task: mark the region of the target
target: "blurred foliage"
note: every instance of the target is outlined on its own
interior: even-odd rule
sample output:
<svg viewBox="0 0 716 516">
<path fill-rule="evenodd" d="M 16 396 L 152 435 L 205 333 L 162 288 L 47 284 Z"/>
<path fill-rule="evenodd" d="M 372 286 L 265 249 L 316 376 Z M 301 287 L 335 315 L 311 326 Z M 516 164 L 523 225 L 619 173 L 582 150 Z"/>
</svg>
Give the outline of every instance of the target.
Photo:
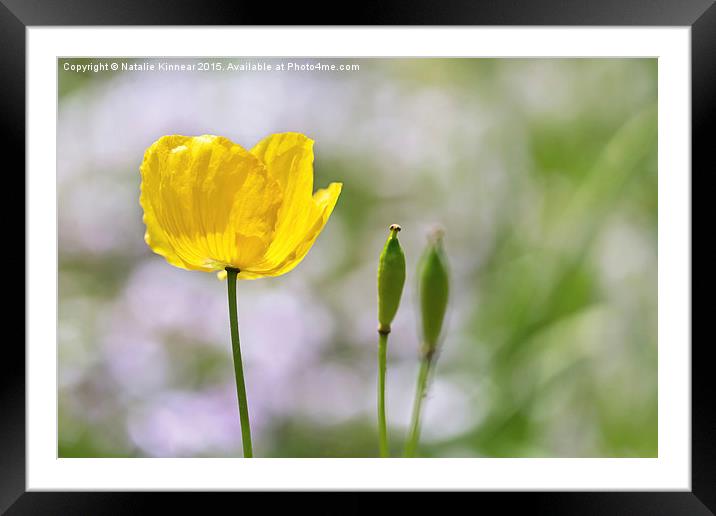
<svg viewBox="0 0 716 516">
<path fill-rule="evenodd" d="M 239 321 L 246 348 L 250 408 L 259 421 L 255 434 L 257 455 L 276 457 L 361 457 L 377 455 L 375 420 L 375 269 L 388 224 L 401 223 L 409 278 L 388 349 L 388 403 L 391 446 L 400 453 L 417 366 L 417 323 L 412 282 L 428 224 L 436 221 L 446 227 L 445 245 L 452 276 L 448 327 L 426 409 L 422 456 L 567 457 L 657 457 L 657 166 L 656 59 L 561 60 L 409 59 L 361 61 L 361 74 L 283 77 L 273 119 L 255 131 L 278 131 L 304 124 L 316 140 L 315 185 L 343 180 L 345 187 L 333 218 L 304 263 L 284 278 L 239 284 Z M 89 151 L 58 145 L 59 162 L 68 172 L 59 181 L 60 456 L 238 455 L 238 425 L 225 435 L 217 429 L 235 411 L 228 340 L 206 329 L 197 313 L 221 310 L 217 325 L 225 315 L 225 285 L 209 275 L 172 270 L 143 246 L 136 171 L 143 148 L 163 132 L 211 132 L 248 123 L 231 110 L 246 94 L 253 102 L 271 82 L 213 75 L 191 82 L 181 75 L 164 82 L 157 76 L 65 73 L 59 61 L 60 126 L 69 142 L 82 131 L 116 134 L 115 149 Z M 154 95 L 164 87 L 168 105 L 146 103 L 147 120 L 119 116 Z M 185 93 L 195 100 L 198 109 L 175 113 L 170 106 Z M 272 104 L 256 102 L 255 112 L 240 114 L 266 121 Z M 268 355 L 286 347 L 285 375 Z M 197 408 L 182 416 L 179 394 L 195 401 Z M 197 437 L 187 441 L 184 425 L 195 424 Z M 278 333 L 285 324 L 296 324 L 294 333 Z M 214 104 L 227 115 L 207 115 Z M 161 433 L 178 444 L 163 447 Z M 164 296 L 150 297 L 157 288 L 168 289 Z M 303 339 L 294 350 L 284 340 Z M 312 342 L 318 323 L 326 330 Z M 188 295 L 186 313 L 176 307 Z M 160 441 L 147 437 L 156 426 Z M 133 131 L 148 133 L 134 143 Z M 104 202 L 92 203 L 99 190 Z M 202 407 L 219 407 L 204 415 Z"/>
</svg>

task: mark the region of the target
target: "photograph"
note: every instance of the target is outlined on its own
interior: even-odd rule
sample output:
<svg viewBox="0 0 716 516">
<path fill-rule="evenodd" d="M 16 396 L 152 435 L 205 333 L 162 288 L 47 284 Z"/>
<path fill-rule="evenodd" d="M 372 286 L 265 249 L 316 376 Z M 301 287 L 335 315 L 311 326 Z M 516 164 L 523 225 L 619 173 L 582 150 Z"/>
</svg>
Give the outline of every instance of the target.
<svg viewBox="0 0 716 516">
<path fill-rule="evenodd" d="M 428 57 L 85 57 L 57 57 L 56 193 L 57 197 L 57 457 L 62 458 L 659 458 L 658 327 L 658 59 L 650 57 L 518 58 Z"/>
</svg>

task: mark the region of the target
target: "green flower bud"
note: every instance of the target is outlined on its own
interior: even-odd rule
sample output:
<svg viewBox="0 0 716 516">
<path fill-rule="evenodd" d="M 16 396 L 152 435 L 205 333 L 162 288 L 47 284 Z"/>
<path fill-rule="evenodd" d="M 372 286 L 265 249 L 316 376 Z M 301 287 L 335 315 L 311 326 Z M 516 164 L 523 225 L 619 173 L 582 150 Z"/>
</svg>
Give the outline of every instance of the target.
<svg viewBox="0 0 716 516">
<path fill-rule="evenodd" d="M 399 225 L 395 224 L 390 226 L 390 233 L 380 256 L 377 278 L 378 294 L 378 308 L 379 332 L 386 334 L 390 332 L 390 326 L 398 309 L 404 285 L 406 273 L 405 257 L 397 237 L 398 232 L 402 229 Z"/>
<path fill-rule="evenodd" d="M 442 243 L 443 231 L 435 230 L 429 237 L 429 242 L 418 266 L 418 289 L 422 323 L 423 355 L 431 355 L 437 347 L 442 329 L 448 301 L 449 285 L 447 262 Z"/>
</svg>

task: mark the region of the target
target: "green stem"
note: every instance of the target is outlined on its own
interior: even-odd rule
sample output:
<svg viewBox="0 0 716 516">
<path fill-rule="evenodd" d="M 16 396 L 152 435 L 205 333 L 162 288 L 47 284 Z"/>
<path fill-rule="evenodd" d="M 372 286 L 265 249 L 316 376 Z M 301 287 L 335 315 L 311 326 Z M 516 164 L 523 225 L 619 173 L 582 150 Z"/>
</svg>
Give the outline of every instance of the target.
<svg viewBox="0 0 716 516">
<path fill-rule="evenodd" d="M 378 418 L 379 448 L 381 457 L 389 457 L 389 453 L 387 431 L 385 408 L 385 386 L 387 353 L 388 333 L 379 332 L 378 365 L 379 372 L 378 385 Z"/>
<path fill-rule="evenodd" d="M 422 405 L 423 400 L 426 394 L 429 374 L 432 363 L 433 354 L 425 354 L 422 359 L 418 376 L 409 436 L 407 440 L 404 453 L 405 457 L 414 457 L 418 445 L 420 430 L 420 421 Z"/>
<path fill-rule="evenodd" d="M 245 458 L 249 458 L 253 457 L 248 408 L 240 345 L 237 310 L 236 295 L 236 283 L 239 270 L 227 267 L 228 300 L 233 356 L 238 402 L 239 413 L 241 425 L 243 452 Z"/>
</svg>

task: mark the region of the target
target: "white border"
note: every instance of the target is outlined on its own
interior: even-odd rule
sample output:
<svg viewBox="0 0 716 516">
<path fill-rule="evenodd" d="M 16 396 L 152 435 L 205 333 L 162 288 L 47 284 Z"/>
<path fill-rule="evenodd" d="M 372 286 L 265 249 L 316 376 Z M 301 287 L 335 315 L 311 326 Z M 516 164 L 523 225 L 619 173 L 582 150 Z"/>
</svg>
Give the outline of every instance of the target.
<svg viewBox="0 0 716 516">
<path fill-rule="evenodd" d="M 27 283 L 27 490 L 180 489 L 212 490 L 257 489 L 310 489 L 649 490 L 690 490 L 690 37 L 690 28 L 167 28 L 29 28 L 27 32 L 27 113 L 28 269 Z M 56 290 L 57 272 L 46 263 L 57 252 L 55 171 L 56 113 L 56 60 L 57 56 L 333 56 L 356 57 L 379 56 L 580 57 L 655 56 L 659 58 L 659 209 L 659 270 L 658 375 L 659 397 L 659 459 L 276 459 L 57 459 Z"/>
</svg>

